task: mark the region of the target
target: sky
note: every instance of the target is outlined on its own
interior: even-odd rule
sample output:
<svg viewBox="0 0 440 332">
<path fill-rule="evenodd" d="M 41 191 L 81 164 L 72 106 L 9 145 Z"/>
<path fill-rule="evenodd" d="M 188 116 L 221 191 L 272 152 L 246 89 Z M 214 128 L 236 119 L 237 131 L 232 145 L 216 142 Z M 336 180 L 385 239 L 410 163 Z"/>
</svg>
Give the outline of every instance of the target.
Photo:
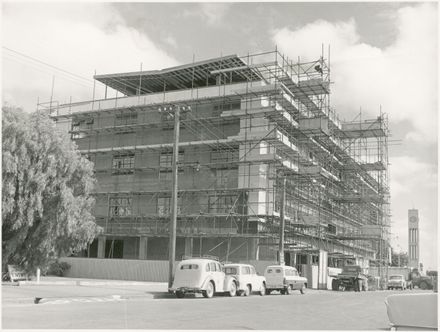
<svg viewBox="0 0 440 332">
<path fill-rule="evenodd" d="M 363 2 L 203 3 L 175 3 L 37 2 L 4 2 L 2 7 L 2 99 L 4 103 L 21 107 L 30 112 L 35 110 L 37 102 L 55 101 L 62 103 L 81 101 L 104 97 L 104 87 L 92 79 L 94 74 L 160 69 L 199 60 L 233 54 L 243 55 L 277 49 L 292 59 L 319 59 L 323 44 L 326 57 L 329 44 L 331 52 L 332 105 L 343 120 L 352 120 L 361 114 L 362 118 L 375 118 L 381 110 L 387 114 L 391 136 L 389 149 L 392 235 L 391 243 L 396 251 L 407 251 L 408 208 L 418 209 L 420 219 L 421 259 L 426 269 L 437 269 L 438 215 L 438 166 L 438 8 L 435 2 Z"/>
</svg>

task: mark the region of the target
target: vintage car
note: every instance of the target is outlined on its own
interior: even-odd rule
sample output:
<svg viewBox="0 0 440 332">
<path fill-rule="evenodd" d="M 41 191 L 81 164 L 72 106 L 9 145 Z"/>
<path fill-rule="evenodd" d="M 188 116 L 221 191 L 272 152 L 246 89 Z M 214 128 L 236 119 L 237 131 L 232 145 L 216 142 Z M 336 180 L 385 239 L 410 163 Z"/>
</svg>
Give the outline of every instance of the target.
<svg viewBox="0 0 440 332">
<path fill-rule="evenodd" d="M 300 276 L 296 268 L 290 266 L 280 265 L 273 265 L 267 267 L 265 271 L 264 275 L 266 279 L 266 294 L 270 294 L 272 291 L 277 290 L 283 294 L 287 295 L 291 294 L 292 290 L 299 290 L 303 295 L 307 286 L 307 279 Z"/>
<path fill-rule="evenodd" d="M 210 298 L 216 293 L 225 293 L 230 296 L 236 296 L 238 282 L 235 277 L 231 275 L 226 275 L 223 270 L 222 266 L 219 261 L 213 259 L 203 258 L 184 259 L 177 265 L 172 286 L 169 290 L 169 292 L 175 293 L 177 298 L 183 298 L 186 293 L 201 293 L 205 298 Z"/>
<path fill-rule="evenodd" d="M 237 289 L 237 294 L 241 295 L 248 296 L 253 292 L 258 292 L 261 296 L 265 295 L 266 291 L 266 281 L 265 277 L 257 274 L 254 266 L 247 264 L 234 264 L 225 264 L 223 269 L 226 275 L 234 276 L 238 282 Z"/>
<path fill-rule="evenodd" d="M 406 290 L 407 288 L 407 283 L 404 276 L 402 275 L 390 275 L 388 278 L 387 286 L 388 290 L 393 289 L 397 289 Z"/>
</svg>

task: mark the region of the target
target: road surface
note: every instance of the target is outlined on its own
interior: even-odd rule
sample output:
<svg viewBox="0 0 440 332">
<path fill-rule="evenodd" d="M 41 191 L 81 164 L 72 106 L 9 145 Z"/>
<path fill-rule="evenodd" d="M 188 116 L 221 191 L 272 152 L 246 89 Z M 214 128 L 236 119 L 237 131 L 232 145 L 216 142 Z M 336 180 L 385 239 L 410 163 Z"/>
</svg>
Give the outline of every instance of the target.
<svg viewBox="0 0 440 332">
<path fill-rule="evenodd" d="M 217 296 L 211 299 L 206 299 L 200 296 L 177 299 L 163 292 L 147 295 L 139 289 L 129 290 L 115 288 L 108 292 L 91 291 L 88 297 L 84 292 L 78 296 L 74 294 L 64 297 L 44 298 L 40 304 L 3 302 L 2 311 L 2 327 L 6 329 L 128 329 L 189 329 L 194 330 L 221 329 L 294 330 L 383 330 L 390 329 L 384 301 L 387 296 L 401 291 L 337 292 L 318 290 L 307 290 L 305 296 L 296 291 L 291 295 L 282 295 L 276 294 L 265 296 L 254 295 L 247 297 L 233 297 Z"/>
</svg>

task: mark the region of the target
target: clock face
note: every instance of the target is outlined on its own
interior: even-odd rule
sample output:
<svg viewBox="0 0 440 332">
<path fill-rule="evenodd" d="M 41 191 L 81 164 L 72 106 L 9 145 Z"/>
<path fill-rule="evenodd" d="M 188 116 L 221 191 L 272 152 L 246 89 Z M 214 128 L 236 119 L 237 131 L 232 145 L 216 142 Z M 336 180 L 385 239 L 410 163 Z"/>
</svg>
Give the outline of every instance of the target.
<svg viewBox="0 0 440 332">
<path fill-rule="evenodd" d="M 417 217 L 413 216 L 411 216 L 409 220 L 411 221 L 409 222 L 417 222 Z"/>
</svg>

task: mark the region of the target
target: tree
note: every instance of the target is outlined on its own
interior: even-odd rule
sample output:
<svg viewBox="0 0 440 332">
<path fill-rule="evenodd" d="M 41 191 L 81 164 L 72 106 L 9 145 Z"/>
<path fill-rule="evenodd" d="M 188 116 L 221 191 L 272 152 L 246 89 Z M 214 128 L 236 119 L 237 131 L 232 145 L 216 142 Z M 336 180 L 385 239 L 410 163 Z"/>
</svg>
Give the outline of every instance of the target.
<svg viewBox="0 0 440 332">
<path fill-rule="evenodd" d="M 5 106 L 2 109 L 2 253 L 2 266 L 3 272 L 7 264 L 19 265 L 28 272 L 35 271 L 36 267 L 45 268 L 54 259 L 61 255 L 84 249 L 100 231 L 92 214 L 94 199 L 91 195 L 95 182 L 93 171 L 93 164 L 81 155 L 76 146 L 70 139 L 68 134 L 57 129 L 54 122 L 47 114 L 28 114 L 16 108 Z"/>
<path fill-rule="evenodd" d="M 408 266 L 408 256 L 406 252 L 400 253 L 392 252 L 391 262 L 391 266 Z"/>
</svg>

